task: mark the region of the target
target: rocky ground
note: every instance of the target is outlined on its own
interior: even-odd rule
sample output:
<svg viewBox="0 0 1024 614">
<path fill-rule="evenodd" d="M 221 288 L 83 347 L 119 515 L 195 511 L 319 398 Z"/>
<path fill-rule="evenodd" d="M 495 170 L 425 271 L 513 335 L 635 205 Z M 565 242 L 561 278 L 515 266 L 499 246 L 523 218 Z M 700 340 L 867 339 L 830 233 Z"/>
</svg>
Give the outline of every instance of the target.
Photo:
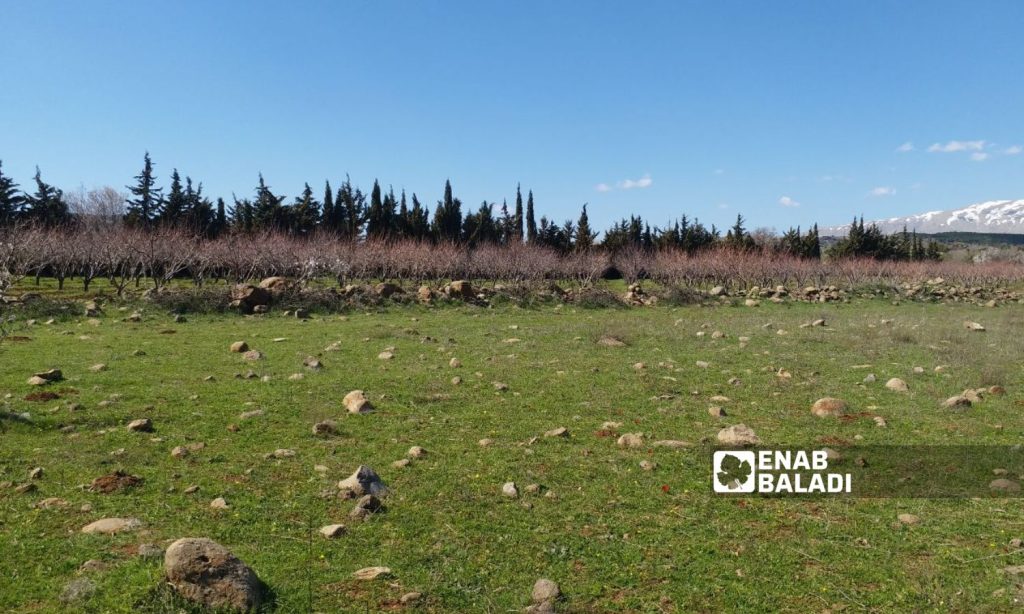
<svg viewBox="0 0 1024 614">
<path fill-rule="evenodd" d="M 338 314 L 271 309 L 266 314 L 172 315 L 148 303 L 96 303 L 76 312 L 16 321 L 0 346 L 0 579 L 0 610 L 173 611 L 198 605 L 283 611 L 767 611 L 919 610 L 1004 611 L 1017 605 L 1024 576 L 1024 519 L 1016 495 L 1024 463 L 994 466 L 974 499 L 773 499 L 711 495 L 709 449 L 713 444 L 827 446 L 841 455 L 867 444 L 1022 444 L 1023 344 L 1013 342 L 1024 324 L 1019 299 L 930 283 L 904 289 L 942 301 L 874 300 L 836 289 L 713 291 L 702 305 L 672 307 L 644 288 L 627 288 L 623 301 L 647 304 L 645 309 L 586 309 L 562 301 L 524 310 L 468 288 L 429 289 L 406 304 Z"/>
</svg>

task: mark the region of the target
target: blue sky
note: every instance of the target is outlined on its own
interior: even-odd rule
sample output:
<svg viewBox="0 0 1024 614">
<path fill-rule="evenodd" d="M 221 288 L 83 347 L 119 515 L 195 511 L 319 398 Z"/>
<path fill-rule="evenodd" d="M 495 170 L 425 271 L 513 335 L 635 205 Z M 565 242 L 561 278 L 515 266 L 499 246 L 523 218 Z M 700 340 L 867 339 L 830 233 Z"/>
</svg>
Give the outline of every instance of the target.
<svg viewBox="0 0 1024 614">
<path fill-rule="evenodd" d="M 249 195 L 260 171 L 275 190 L 293 197 L 307 180 L 319 191 L 327 178 L 336 186 L 346 173 L 367 190 L 375 179 L 416 194 L 433 207 L 448 177 L 466 207 L 513 197 L 517 181 L 534 190 L 539 212 L 563 221 L 588 202 L 592 222 L 600 227 L 634 212 L 658 224 L 684 213 L 723 228 L 742 212 L 751 227 L 844 223 L 855 213 L 871 218 L 964 206 L 975 201 L 1024 197 L 1023 44 L 1024 3 L 1016 2 L 548 2 L 65 2 L 0 0 L 4 85 L 0 89 L 0 154 L 5 170 L 26 186 L 37 163 L 47 180 L 65 188 L 129 184 L 148 149 L 164 182 L 174 167 L 202 182 L 211 196 Z"/>
</svg>

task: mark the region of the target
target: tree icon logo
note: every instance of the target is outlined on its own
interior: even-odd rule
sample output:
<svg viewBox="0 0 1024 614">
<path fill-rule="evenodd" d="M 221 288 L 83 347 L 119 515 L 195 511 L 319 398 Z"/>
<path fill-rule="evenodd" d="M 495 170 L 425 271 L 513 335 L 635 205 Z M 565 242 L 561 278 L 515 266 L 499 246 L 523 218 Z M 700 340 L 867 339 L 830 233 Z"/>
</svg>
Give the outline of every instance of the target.
<svg viewBox="0 0 1024 614">
<path fill-rule="evenodd" d="M 714 493 L 751 493 L 755 491 L 756 481 L 754 468 L 756 459 L 754 451 L 715 451 L 713 457 L 713 473 L 712 480 Z"/>
</svg>

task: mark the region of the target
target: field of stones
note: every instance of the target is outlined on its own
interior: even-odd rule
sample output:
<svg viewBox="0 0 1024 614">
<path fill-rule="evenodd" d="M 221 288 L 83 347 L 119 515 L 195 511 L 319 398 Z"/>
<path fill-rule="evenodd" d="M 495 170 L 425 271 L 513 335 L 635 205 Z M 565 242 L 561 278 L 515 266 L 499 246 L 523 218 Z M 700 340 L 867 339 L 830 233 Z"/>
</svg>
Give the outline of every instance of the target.
<svg viewBox="0 0 1024 614">
<path fill-rule="evenodd" d="M 1015 296 L 961 300 L 931 293 L 927 283 L 916 288 L 937 300 L 903 302 L 846 293 L 827 300 L 780 300 L 777 290 L 691 305 L 646 300 L 643 288 L 629 288 L 631 307 L 591 308 L 565 301 L 524 306 L 480 301 L 418 301 L 328 311 L 249 308 L 249 313 L 173 313 L 158 305 L 127 299 L 47 314 L 17 316 L 0 345 L 0 606 L 3 612 L 195 612 L 216 608 L 281 612 L 461 612 L 920 611 L 1001 612 L 1018 608 L 1024 598 L 1024 515 L 1017 497 L 1024 461 L 994 466 L 975 498 L 721 497 L 711 493 L 710 449 L 717 444 L 828 447 L 852 462 L 858 446 L 1024 444 L 1024 313 Z"/>
</svg>

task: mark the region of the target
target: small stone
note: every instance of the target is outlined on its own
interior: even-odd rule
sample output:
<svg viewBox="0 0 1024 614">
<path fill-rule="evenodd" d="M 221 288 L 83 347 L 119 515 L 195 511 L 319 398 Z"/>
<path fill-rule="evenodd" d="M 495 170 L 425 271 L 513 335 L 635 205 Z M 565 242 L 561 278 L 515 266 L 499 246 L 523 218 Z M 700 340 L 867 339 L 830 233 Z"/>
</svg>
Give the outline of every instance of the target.
<svg viewBox="0 0 1024 614">
<path fill-rule="evenodd" d="M 864 383 L 874 383 L 877 379 L 875 374 L 871 373 L 866 376 L 863 380 Z"/>
<path fill-rule="evenodd" d="M 508 482 L 503 485 L 501 491 L 504 496 L 512 498 L 516 498 L 518 495 L 518 490 L 514 482 Z"/>
<path fill-rule="evenodd" d="M 342 524 L 332 524 L 322 527 L 319 531 L 322 536 L 329 539 L 337 538 L 345 534 L 346 530 L 346 526 Z"/>
<path fill-rule="evenodd" d="M 491 446 L 494 442 L 494 440 L 489 438 L 483 438 L 478 441 L 478 445 L 481 447 L 486 447 Z"/>
<path fill-rule="evenodd" d="M 972 404 L 970 400 L 964 395 L 956 395 L 947 399 L 942 403 L 942 407 L 947 408 L 961 408 L 970 407 Z"/>
<path fill-rule="evenodd" d="M 95 521 L 82 528 L 81 532 L 87 534 L 114 534 L 136 530 L 142 526 L 142 522 L 135 518 L 124 518 L 115 517 L 111 518 L 106 518 Z"/>
<path fill-rule="evenodd" d="M 1012 480 L 1004 478 L 999 478 L 989 483 L 990 490 L 998 492 L 1009 493 L 1016 493 L 1020 492 L 1021 488 L 1020 484 Z"/>
<path fill-rule="evenodd" d="M 885 387 L 890 390 L 897 392 L 908 392 L 909 388 L 906 382 L 899 378 L 892 378 L 886 382 Z"/>
<path fill-rule="evenodd" d="M 495 390 L 501 392 L 506 391 L 510 388 L 507 384 L 500 382 L 495 382 L 494 381 L 493 386 Z"/>
<path fill-rule="evenodd" d="M 76 578 L 66 584 L 59 597 L 60 602 L 66 604 L 72 604 L 84 601 L 91 597 L 96 590 L 96 584 L 87 578 Z"/>
<path fill-rule="evenodd" d="M 291 449 L 277 449 L 271 453 L 272 458 L 281 459 L 291 458 L 296 456 L 296 451 Z"/>
<path fill-rule="evenodd" d="M 371 468 L 361 464 L 352 475 L 338 483 L 338 488 L 351 494 L 351 496 L 362 496 L 368 494 L 384 496 L 387 492 L 387 488 L 376 472 Z"/>
<path fill-rule="evenodd" d="M 411 464 L 411 460 L 407 458 L 403 458 L 393 462 L 392 466 L 396 468 L 405 468 Z"/>
<path fill-rule="evenodd" d="M 712 406 L 707 409 L 709 415 L 715 417 L 726 417 L 727 414 L 723 407 L 717 406 Z"/>
<path fill-rule="evenodd" d="M 372 494 L 368 494 L 363 496 L 358 500 L 350 513 L 350 517 L 356 519 L 361 519 L 366 517 L 381 510 L 383 506 L 380 500 Z"/>
<path fill-rule="evenodd" d="M 315 423 L 311 429 L 314 436 L 324 436 L 333 435 L 338 432 L 337 423 L 331 420 L 326 420 Z"/>
<path fill-rule="evenodd" d="M 373 406 L 367 398 L 362 390 L 353 390 L 346 395 L 343 400 L 343 404 L 349 413 L 367 413 L 373 410 Z"/>
<path fill-rule="evenodd" d="M 963 324 L 964 328 L 970 331 L 979 332 L 983 332 L 986 330 L 984 326 L 979 323 L 971 321 L 964 321 Z"/>
<path fill-rule="evenodd" d="M 417 603 L 422 597 L 422 593 L 418 592 L 410 592 L 401 596 L 399 600 L 402 605 L 411 605 Z"/>
<path fill-rule="evenodd" d="M 153 430 L 152 419 L 146 418 L 132 420 L 127 426 L 127 430 L 134 432 L 152 432 Z"/>
<path fill-rule="evenodd" d="M 225 498 L 221 497 L 217 497 L 211 501 L 209 505 L 212 509 L 223 510 L 229 509 L 229 505 Z"/>
<path fill-rule="evenodd" d="M 242 353 L 242 358 L 247 361 L 256 361 L 264 359 L 264 354 L 258 350 L 250 350 Z"/>
<path fill-rule="evenodd" d="M 531 598 L 534 603 L 549 602 L 557 600 L 561 594 L 558 584 L 551 580 L 542 578 L 537 580 L 532 588 Z"/>
<path fill-rule="evenodd" d="M 385 350 L 378 354 L 377 358 L 381 360 L 392 360 L 394 357 L 394 352 Z"/>
<path fill-rule="evenodd" d="M 717 434 L 717 438 L 719 442 L 725 445 L 746 446 L 760 444 L 760 439 L 751 428 L 743 424 L 738 424 L 721 429 Z"/>
<path fill-rule="evenodd" d="M 654 442 L 650 445 L 653 447 L 657 447 L 673 449 L 684 449 L 693 447 L 693 443 L 685 440 L 659 440 Z"/>
<path fill-rule="evenodd" d="M 424 457 L 427 453 L 425 449 L 419 446 L 411 446 L 407 452 L 407 456 L 410 458 L 420 458 Z"/>
<path fill-rule="evenodd" d="M 164 556 L 164 550 L 155 544 L 144 543 L 139 545 L 137 549 L 137 555 L 142 558 L 156 558 Z"/>
<path fill-rule="evenodd" d="M 263 416 L 265 412 L 261 409 L 257 409 L 253 410 L 250 410 L 243 412 L 239 415 L 239 420 L 248 420 L 256 417 Z"/>
<path fill-rule="evenodd" d="M 906 513 L 902 513 L 897 516 L 897 520 L 901 523 L 905 525 L 914 525 L 920 523 L 920 518 L 913 514 Z"/>
<path fill-rule="evenodd" d="M 354 579 L 367 581 L 374 580 L 391 576 L 392 572 L 390 568 L 381 566 L 376 566 L 359 569 L 352 574 Z"/>
<path fill-rule="evenodd" d="M 42 467 L 35 467 L 28 472 L 29 479 L 34 480 L 38 480 L 42 478 L 44 474 L 44 471 Z"/>
<path fill-rule="evenodd" d="M 248 344 L 244 341 L 236 341 L 230 345 L 230 351 L 236 353 L 243 353 L 248 352 L 249 348 Z"/>
<path fill-rule="evenodd" d="M 34 507 L 38 509 L 55 509 L 69 506 L 66 500 L 56 497 L 48 497 L 37 502 Z"/>
<path fill-rule="evenodd" d="M 557 437 L 568 438 L 570 433 L 566 427 L 558 427 L 553 429 L 549 430 L 544 433 L 544 437 L 549 438 L 553 438 Z"/>
<path fill-rule="evenodd" d="M 638 448 L 643 446 L 643 433 L 627 433 L 620 436 L 617 440 L 617 444 L 619 447 L 630 448 Z"/>
<path fill-rule="evenodd" d="M 183 493 L 186 494 L 194 494 L 199 491 L 200 487 L 197 485 L 190 485 L 190 486 L 184 489 Z"/>
<path fill-rule="evenodd" d="M 107 365 L 103 363 L 98 363 L 93 365 L 88 369 L 92 372 L 101 372 L 107 370 Z"/>
<path fill-rule="evenodd" d="M 462 365 L 461 361 L 457 358 L 453 357 L 449 362 L 449 366 L 452 368 L 460 368 Z"/>
<path fill-rule="evenodd" d="M 838 398 L 826 397 L 817 400 L 813 405 L 810 412 L 815 416 L 820 417 L 838 417 L 843 415 L 847 412 L 848 406 L 846 402 Z"/>
<path fill-rule="evenodd" d="M 187 447 L 181 446 L 177 446 L 172 449 L 171 454 L 172 458 L 181 459 L 187 457 L 190 453 Z"/>
<path fill-rule="evenodd" d="M 306 368 L 315 371 L 320 370 L 323 368 L 321 363 L 317 357 L 309 356 L 304 359 L 303 364 Z"/>
<path fill-rule="evenodd" d="M 456 386 L 461 384 L 463 380 L 462 381 L 462 377 L 456 376 L 451 379 L 451 384 Z"/>
<path fill-rule="evenodd" d="M 647 459 L 640 461 L 639 465 L 642 470 L 646 471 L 650 471 L 654 470 L 658 465 L 654 462 Z"/>
</svg>

